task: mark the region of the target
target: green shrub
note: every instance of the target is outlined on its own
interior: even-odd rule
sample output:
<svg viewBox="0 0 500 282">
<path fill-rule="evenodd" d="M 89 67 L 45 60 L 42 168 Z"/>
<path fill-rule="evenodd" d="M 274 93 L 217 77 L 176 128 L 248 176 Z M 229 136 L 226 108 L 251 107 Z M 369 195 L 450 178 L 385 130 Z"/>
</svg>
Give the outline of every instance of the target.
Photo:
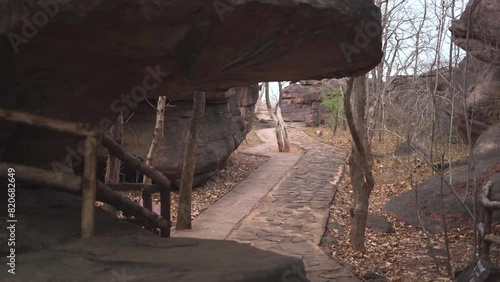
<svg viewBox="0 0 500 282">
<path fill-rule="evenodd" d="M 329 93 L 323 94 L 322 97 L 322 103 L 325 107 L 329 111 L 331 116 L 331 120 L 334 121 L 336 118 L 338 113 L 341 108 L 342 104 L 342 100 L 341 89 L 339 88 L 335 88 Z"/>
</svg>

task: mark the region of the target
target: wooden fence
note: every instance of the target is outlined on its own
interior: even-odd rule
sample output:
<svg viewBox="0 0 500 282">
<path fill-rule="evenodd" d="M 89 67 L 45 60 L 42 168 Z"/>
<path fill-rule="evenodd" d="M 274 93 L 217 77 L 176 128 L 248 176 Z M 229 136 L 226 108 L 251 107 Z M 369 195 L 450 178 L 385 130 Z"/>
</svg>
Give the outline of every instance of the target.
<svg viewBox="0 0 500 282">
<path fill-rule="evenodd" d="M 91 237 L 95 231 L 95 206 L 96 200 L 109 204 L 128 215 L 133 215 L 143 220 L 145 226 L 149 229 L 159 228 L 161 237 L 170 237 L 171 222 L 170 217 L 170 194 L 171 182 L 161 173 L 152 167 L 144 164 L 140 159 L 126 153 L 122 147 L 111 138 L 104 133 L 87 124 L 71 122 L 45 117 L 23 112 L 0 109 L 0 119 L 47 129 L 82 137 L 86 139 L 88 153 L 84 155 L 84 171 L 83 176 L 65 173 L 61 173 L 13 163 L 0 162 L 0 171 L 5 171 L 9 168 L 15 169 L 17 180 L 41 184 L 50 188 L 82 196 L 81 231 L 81 238 Z M 142 173 L 152 179 L 157 184 L 128 183 L 107 185 L 97 180 L 97 148 L 100 144 L 105 146 L 111 154 Z M 132 190 L 142 190 L 143 196 L 143 207 L 123 195 L 117 191 L 129 191 Z M 152 211 L 152 202 L 151 193 L 160 193 L 161 211 L 159 215 Z"/>
<path fill-rule="evenodd" d="M 492 228 L 492 222 L 493 212 L 496 210 L 500 210 L 500 201 L 495 201 L 491 200 L 491 193 L 493 186 L 493 182 L 489 181 L 482 189 L 480 200 L 481 204 L 479 229 L 480 235 L 482 239 L 480 252 L 480 256 L 488 256 L 490 252 L 491 244 L 494 243 L 500 245 L 500 236 L 494 235 Z"/>
</svg>

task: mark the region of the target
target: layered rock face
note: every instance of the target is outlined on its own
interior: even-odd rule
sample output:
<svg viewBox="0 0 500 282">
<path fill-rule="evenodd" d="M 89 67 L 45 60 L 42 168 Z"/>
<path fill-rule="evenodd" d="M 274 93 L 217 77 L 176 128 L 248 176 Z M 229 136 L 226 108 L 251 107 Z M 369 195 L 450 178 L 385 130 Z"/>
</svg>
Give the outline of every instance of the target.
<svg viewBox="0 0 500 282">
<path fill-rule="evenodd" d="M 6 1 L 0 2 L 0 102 L 3 107 L 74 121 L 89 122 L 96 125 L 108 118 L 113 120 L 121 109 L 132 113 L 144 99 L 167 94 L 169 100 L 190 100 L 191 90 L 211 91 L 207 97 L 212 100 L 222 92 L 239 85 L 247 85 L 261 81 L 279 81 L 359 75 L 367 72 L 381 60 L 380 12 L 371 0 L 336 1 L 263 1 L 253 0 L 243 1 L 203 0 L 181 1 L 103 1 L 99 0 L 77 1 Z M 36 165 L 46 164 L 67 157 L 66 146 L 75 146 L 75 140 L 68 136 L 21 126 L 10 128 L 0 123 L 0 152 L 8 152 L 1 159 Z"/>
<path fill-rule="evenodd" d="M 458 21 L 454 21 L 450 29 L 453 35 L 453 42 L 463 49 L 469 51 L 471 55 L 487 63 L 500 66 L 500 52 L 498 47 L 500 43 L 500 31 L 498 23 L 498 16 L 500 13 L 500 3 L 495 0 L 486 0 L 482 1 L 469 1 L 465 10 Z M 467 37 L 467 28 L 470 22 L 470 31 Z"/>
<path fill-rule="evenodd" d="M 321 86 L 324 86 L 321 81 L 300 81 L 299 83 L 290 85 L 283 89 L 282 111 L 284 120 L 292 122 L 305 122 L 306 126 L 314 127 L 324 123 L 331 115 L 322 103 L 322 98 L 323 92 L 328 91 Z"/>
<path fill-rule="evenodd" d="M 498 66 L 481 61 L 471 56 L 470 56 L 460 63 L 454 70 L 452 85 L 447 89 L 447 95 L 450 99 L 454 94 L 456 107 L 454 109 L 455 122 L 460 133 L 463 139 L 467 140 L 467 133 L 466 113 L 469 118 L 472 114 L 473 119 L 471 129 L 471 140 L 473 144 L 490 127 L 495 124 L 500 123 L 500 66 Z M 453 113 L 451 107 L 445 104 L 444 108 L 449 114 Z M 464 88 L 466 92 L 465 99 L 463 94 Z"/>
<path fill-rule="evenodd" d="M 455 80 L 452 90 L 457 91 L 467 91 L 465 100 L 466 110 L 469 115 L 473 114 L 474 122 L 472 129 L 472 142 L 475 142 L 480 135 L 484 132 L 492 125 L 500 122 L 500 51 L 497 46 L 500 44 L 500 31 L 498 27 L 498 15 L 500 12 L 500 2 L 489 0 L 484 1 L 469 1 L 465 10 L 458 21 L 454 21 L 450 29 L 453 36 L 453 42 L 468 52 L 469 57 L 461 63 L 456 71 L 455 77 L 461 78 Z M 465 132 L 465 114 L 462 109 L 457 115 L 459 126 L 462 132 Z M 468 25 L 470 31 L 467 36 Z M 463 78 L 467 78 L 465 84 Z"/>
<path fill-rule="evenodd" d="M 254 107 L 258 97 L 258 85 L 234 88 L 225 93 L 220 93 L 218 97 L 214 95 L 206 101 L 205 115 L 201 127 L 197 147 L 195 179 L 197 183 L 214 174 L 220 168 L 224 167 L 228 158 L 244 139 L 246 135 L 250 130 L 252 125 Z M 164 138 L 156 153 L 153 166 L 173 180 L 178 180 L 181 176 L 186 136 L 192 114 L 192 100 L 184 101 L 171 101 L 166 109 L 165 117 Z M 137 109 L 125 128 L 124 148 L 128 151 L 145 159 L 150 146 L 155 124 L 156 111 L 147 103 L 142 103 Z"/>
</svg>

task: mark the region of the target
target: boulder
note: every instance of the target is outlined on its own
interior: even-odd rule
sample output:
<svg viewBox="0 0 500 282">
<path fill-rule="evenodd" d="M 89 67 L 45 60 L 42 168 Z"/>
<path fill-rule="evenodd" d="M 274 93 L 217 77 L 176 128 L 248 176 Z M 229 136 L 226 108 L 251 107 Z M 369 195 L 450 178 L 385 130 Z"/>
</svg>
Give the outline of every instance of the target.
<svg viewBox="0 0 500 282">
<path fill-rule="evenodd" d="M 454 21 L 450 29 L 453 37 L 453 42 L 465 50 L 469 51 L 471 55 L 485 62 L 495 65 L 500 66 L 500 51 L 498 47 L 500 43 L 500 30 L 498 27 L 498 16 L 500 13 L 500 2 L 493 0 L 476 1 L 470 0 L 465 9 L 458 20 Z M 470 22 L 470 31 L 467 37 L 467 28 Z"/>
<path fill-rule="evenodd" d="M 336 79 L 326 80 L 318 81 L 306 80 L 291 84 L 283 89 L 282 112 L 284 120 L 291 122 L 305 122 L 306 126 L 315 127 L 325 123 L 330 118 L 331 114 L 328 110 L 322 103 L 323 95 L 330 91 L 340 83 Z"/>
<path fill-rule="evenodd" d="M 257 85 L 245 87 L 238 87 L 216 97 L 210 96 L 206 102 L 205 114 L 202 122 L 197 143 L 195 178 L 198 183 L 213 175 L 219 169 L 224 167 L 230 155 L 240 144 L 250 130 L 252 125 L 254 106 L 258 98 L 258 89 Z M 192 113 L 192 100 L 185 101 L 171 101 L 165 112 L 165 119 L 164 138 L 157 150 L 153 166 L 173 180 L 177 180 L 181 178 L 184 154 L 185 140 Z M 124 148 L 131 153 L 145 159 L 150 146 L 155 124 L 156 111 L 147 103 L 142 103 L 137 108 L 125 128 Z"/>
<path fill-rule="evenodd" d="M 121 110 L 131 114 L 145 98 L 167 95 L 168 100 L 189 101 L 192 97 L 192 90 L 208 90 L 207 98 L 213 100 L 232 87 L 252 84 L 261 81 L 284 81 L 315 78 L 354 76 L 366 73 L 381 61 L 380 10 L 369 0 L 340 1 L 262 0 L 233 1 L 219 0 L 166 1 L 88 0 L 83 3 L 79 1 L 25 1 L 7 0 L 0 3 L 0 99 L 2 107 L 30 112 L 71 121 L 88 122 L 95 125 L 110 123 Z M 40 166 L 49 166 L 53 160 L 64 160 L 67 155 L 67 145 L 74 149 L 78 140 L 69 136 L 23 126 L 8 130 L 0 123 L 0 152 L 9 152 L 9 156 L 0 156 L 0 159 Z M 359 33 L 370 39 L 359 43 Z"/>
<path fill-rule="evenodd" d="M 450 99 L 454 93 L 455 105 L 453 111 L 458 131 L 464 140 L 467 141 L 466 126 L 464 107 L 465 104 L 467 114 L 474 113 L 473 125 L 471 128 L 471 139 L 473 145 L 476 142 L 477 138 L 491 126 L 500 122 L 500 66 L 487 63 L 470 56 L 461 62 L 453 71 L 453 80 L 445 95 Z M 442 108 L 451 115 L 452 109 L 449 103 L 445 103 Z M 466 93 L 465 102 L 463 92 L 466 88 Z M 467 78 L 464 83 L 464 76 Z"/>
<path fill-rule="evenodd" d="M 473 154 L 477 157 L 483 157 L 489 154 L 493 154 L 496 152 L 500 152 L 500 123 L 490 127 L 490 128 L 479 137 L 475 145 L 473 150 Z"/>
<path fill-rule="evenodd" d="M 122 221 L 101 209 L 96 208 L 96 237 L 80 240 L 81 199 L 76 197 L 48 190 L 34 190 L 24 189 L 18 191 L 16 199 L 23 208 L 17 210 L 16 239 L 16 276 L 4 271 L 0 272 L 0 281 L 70 281 L 74 282 L 93 281 L 99 282 L 122 281 L 134 282 L 149 281 L 154 282 L 167 281 L 190 282 L 268 282 L 283 281 L 284 277 L 290 277 L 291 281 L 306 282 L 304 265 L 301 259 L 262 250 L 232 241 L 179 238 L 162 238 L 145 230 L 140 226 Z M 0 249 L 4 253 L 8 253 L 7 234 L 6 230 L 0 230 Z M 5 222 L 6 214 L 0 218 Z"/>
<path fill-rule="evenodd" d="M 474 114 L 474 122 L 471 133 L 473 142 L 492 125 L 500 122 L 500 51 L 497 47 L 500 43 L 500 31 L 498 27 L 498 15 L 500 11 L 500 2 L 491 0 L 475 1 L 470 0 L 458 20 L 453 21 L 451 28 L 453 42 L 468 52 L 468 57 L 459 64 L 454 77 L 459 77 L 453 82 L 453 92 L 466 90 L 466 100 L 461 102 L 466 105 L 466 111 Z M 457 124 L 462 135 L 466 137 L 465 122 L 465 115 L 463 107 L 458 107 L 456 112 Z M 467 88 L 465 87 L 463 77 L 466 77 Z"/>
<path fill-rule="evenodd" d="M 367 228 L 381 233 L 387 233 L 387 234 L 395 232 L 393 227 L 392 225 L 385 217 L 371 213 L 368 213 L 367 222 Z"/>
<path fill-rule="evenodd" d="M 453 180 L 452 187 L 459 194 L 460 200 L 456 197 L 446 184 L 443 184 L 443 189 L 442 198 L 443 204 L 441 204 L 441 179 L 439 175 L 431 177 L 419 184 L 414 189 L 393 198 L 384 205 L 383 211 L 392 213 L 401 220 L 416 227 L 420 227 L 420 223 L 417 216 L 417 211 L 415 203 L 415 193 L 418 193 L 419 210 L 421 218 L 421 222 L 428 231 L 439 232 L 443 231 L 441 212 L 443 212 L 447 220 L 448 226 L 454 227 L 471 226 L 472 222 L 470 217 L 463 207 L 461 202 L 467 194 L 466 204 L 471 211 L 473 208 L 472 197 L 473 190 L 468 171 L 468 165 L 464 162 L 454 166 L 451 171 Z M 494 200 L 500 200 L 500 150 L 489 150 L 487 154 L 483 154 L 475 157 L 475 176 L 477 176 L 477 183 L 479 189 L 491 179 L 494 184 L 492 191 L 492 196 Z M 500 212 L 495 212 L 494 215 L 495 220 L 500 220 Z M 448 169 L 444 174 L 445 181 L 450 178 Z M 466 187 L 469 182 L 469 188 Z"/>
</svg>

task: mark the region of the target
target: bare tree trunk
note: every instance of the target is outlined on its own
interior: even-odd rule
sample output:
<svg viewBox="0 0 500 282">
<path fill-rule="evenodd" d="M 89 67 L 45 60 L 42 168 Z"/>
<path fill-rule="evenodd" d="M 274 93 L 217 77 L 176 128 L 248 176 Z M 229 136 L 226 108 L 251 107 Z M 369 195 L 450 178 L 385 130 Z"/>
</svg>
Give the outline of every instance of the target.
<svg viewBox="0 0 500 282">
<path fill-rule="evenodd" d="M 117 158 L 110 153 L 108 153 L 108 157 L 107 159 L 106 166 L 105 183 L 115 184 L 120 182 L 121 160 Z M 114 125 L 110 129 L 110 137 L 114 139 L 117 144 L 122 145 L 123 141 L 123 128 L 124 122 L 123 117 L 123 113 L 120 113 Z M 110 205 L 104 203 L 103 209 L 116 216 L 119 214 L 116 209 Z"/>
<path fill-rule="evenodd" d="M 281 115 L 281 109 L 280 105 L 282 96 L 281 84 L 280 87 L 280 93 L 277 104 L 276 109 L 276 114 L 273 110 L 270 102 L 269 93 L 269 84 L 270 83 L 266 82 L 265 89 L 266 104 L 269 114 L 274 122 L 277 141 L 279 152 L 289 152 L 289 147 L 285 124 Z"/>
<path fill-rule="evenodd" d="M 366 93 L 366 76 L 356 77 L 348 80 L 347 90 L 344 97 L 344 110 L 353 141 L 350 162 L 350 168 L 351 178 L 354 194 L 353 204 L 354 208 L 351 211 L 351 243 L 354 249 L 360 251 L 365 249 L 364 243 L 366 222 L 368 213 L 369 198 L 374 185 L 374 181 L 371 169 L 372 155 L 368 144 L 365 126 L 366 122 L 365 117 Z M 354 113 L 351 104 L 351 94 L 354 93 L 353 102 L 355 106 Z"/>
<path fill-rule="evenodd" d="M 282 82 L 278 82 L 279 92 L 279 97 L 277 105 L 277 111 L 276 109 L 280 129 L 283 133 L 282 135 L 284 147 L 284 152 L 290 152 L 290 146 L 288 137 L 288 133 L 285 122 L 284 121 L 282 115 L 281 105 L 282 101 L 283 91 L 282 86 Z"/>
<path fill-rule="evenodd" d="M 158 99 L 156 113 L 156 118 L 155 129 L 153 135 L 152 142 L 146 158 L 146 165 L 152 166 L 153 164 L 155 154 L 159 143 L 162 141 L 164 132 L 164 123 L 166 103 L 166 97 L 161 95 Z M 143 183 L 148 184 L 152 183 L 152 179 L 144 175 L 143 179 Z"/>
<path fill-rule="evenodd" d="M 202 119 L 203 119 L 205 108 L 205 92 L 194 92 L 193 112 L 186 139 L 183 168 L 182 172 L 179 197 L 179 204 L 176 228 L 177 230 L 192 229 L 191 218 L 191 206 L 193 182 L 195 167 L 196 147 L 196 143 Z"/>
<path fill-rule="evenodd" d="M 259 110 L 259 108 L 262 102 L 262 98 L 264 95 L 264 91 L 265 83 L 262 83 L 259 88 L 259 96 L 254 109 L 254 113 L 257 113 Z"/>
<path fill-rule="evenodd" d="M 108 155 L 107 162 L 105 178 L 105 183 L 119 183 L 120 179 L 119 178 L 121 170 L 121 163 L 120 159 L 116 158 L 116 157 L 109 153 Z M 122 145 L 123 141 L 123 122 L 124 124 L 123 115 L 121 112 L 118 118 L 114 125 L 110 129 L 110 136 L 118 144 Z"/>
<path fill-rule="evenodd" d="M 146 158 L 146 165 L 153 166 L 154 158 L 158 145 L 163 138 L 164 118 L 165 114 L 166 102 L 166 97 L 161 95 L 158 99 L 156 111 L 156 116 L 155 131 L 154 129 L 151 145 Z M 151 194 L 147 191 L 143 190 L 142 193 L 143 206 L 148 210 L 152 211 L 152 198 Z M 143 177 L 143 184 L 152 184 L 152 179 L 145 175 Z"/>
</svg>

